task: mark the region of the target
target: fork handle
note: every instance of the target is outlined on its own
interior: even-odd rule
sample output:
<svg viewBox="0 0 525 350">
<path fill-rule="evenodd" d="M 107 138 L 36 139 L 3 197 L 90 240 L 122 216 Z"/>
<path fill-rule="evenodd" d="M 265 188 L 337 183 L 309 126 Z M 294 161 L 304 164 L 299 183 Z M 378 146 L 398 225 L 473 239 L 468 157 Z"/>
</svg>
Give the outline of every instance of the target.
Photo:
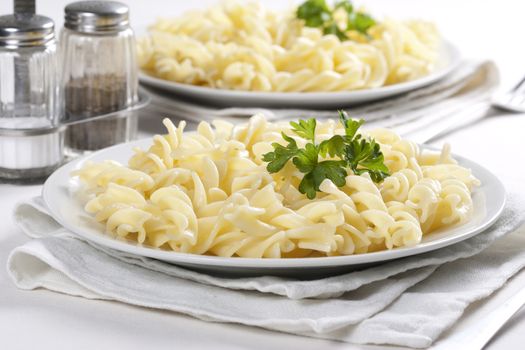
<svg viewBox="0 0 525 350">
<path fill-rule="evenodd" d="M 509 298 L 500 306 L 485 316 L 472 327 L 461 334 L 460 338 L 454 337 L 454 339 L 446 340 L 431 349 L 435 350 L 440 350 L 461 348 L 463 350 L 481 350 L 493 337 L 525 304 L 525 287 Z"/>
<path fill-rule="evenodd" d="M 418 143 L 423 144 L 427 143 L 439 137 L 449 133 L 459 128 L 473 123 L 483 119 L 491 108 L 490 102 L 483 98 L 482 100 L 468 106 L 456 113 L 452 113 L 449 117 L 445 118 L 440 121 L 425 126 L 417 130 L 402 134 L 403 137 L 406 137 Z"/>
</svg>

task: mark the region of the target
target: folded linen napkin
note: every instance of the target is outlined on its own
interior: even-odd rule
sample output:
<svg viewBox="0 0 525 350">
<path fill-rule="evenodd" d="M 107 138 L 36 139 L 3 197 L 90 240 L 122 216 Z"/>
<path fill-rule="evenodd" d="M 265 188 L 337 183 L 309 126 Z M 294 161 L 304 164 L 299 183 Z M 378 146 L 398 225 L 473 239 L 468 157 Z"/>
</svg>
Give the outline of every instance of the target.
<svg viewBox="0 0 525 350">
<path fill-rule="evenodd" d="M 8 271 L 15 284 L 22 289 L 46 288 L 54 291 L 92 299 L 115 300 L 140 306 L 175 311 L 210 321 L 237 323 L 308 336 L 340 340 L 347 342 L 400 345 L 412 347 L 428 347 L 446 329 L 459 319 L 468 305 L 491 294 L 525 265 L 525 226 L 517 230 L 524 218 L 525 193 L 511 198 L 503 215 L 492 228 L 468 240 L 447 248 L 339 276 L 310 281 L 302 281 L 272 277 L 231 279 L 211 276 L 153 260 L 106 249 L 81 240 L 64 229 L 49 216 L 40 198 L 19 204 L 15 211 L 15 219 L 24 232 L 35 239 L 11 252 L 8 262 Z M 514 232 L 490 246 L 498 237 Z"/>
<path fill-rule="evenodd" d="M 399 123 L 403 121 L 398 118 L 400 114 L 406 115 L 405 119 L 413 120 L 420 119 L 424 121 L 425 111 L 431 106 L 444 111 L 450 106 L 458 106 L 464 103 L 471 103 L 487 97 L 499 83 L 499 76 L 497 68 L 491 61 L 464 61 L 449 75 L 437 82 L 410 92 L 363 105 L 340 106 L 352 115 L 360 116 L 370 122 L 375 121 L 374 127 Z M 204 121 L 211 121 L 218 118 L 235 123 L 243 122 L 249 117 L 258 113 L 264 113 L 270 121 L 295 119 L 299 116 L 308 117 L 315 113 L 316 118 L 331 117 L 337 117 L 334 110 L 325 110 L 236 107 L 225 108 L 219 106 L 207 105 L 204 101 L 194 100 L 186 96 L 179 96 L 169 92 L 143 85 L 144 89 L 150 94 L 153 102 L 139 113 L 145 116 L 155 115 L 196 122 Z"/>
</svg>

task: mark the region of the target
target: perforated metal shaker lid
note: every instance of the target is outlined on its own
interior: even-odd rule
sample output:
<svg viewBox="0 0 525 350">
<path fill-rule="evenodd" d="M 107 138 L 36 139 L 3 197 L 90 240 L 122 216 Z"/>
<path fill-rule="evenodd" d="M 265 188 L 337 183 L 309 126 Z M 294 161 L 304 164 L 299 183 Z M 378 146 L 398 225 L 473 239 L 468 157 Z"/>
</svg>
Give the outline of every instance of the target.
<svg viewBox="0 0 525 350">
<path fill-rule="evenodd" d="M 22 14 L 15 14 L 0 16 L 0 47 L 17 49 L 19 47 L 44 46 L 54 42 L 54 22 L 49 18 L 44 16 L 36 15 L 29 13 L 24 13 Z"/>
<path fill-rule="evenodd" d="M 65 22 L 64 26 L 69 29 L 85 33 L 95 33 L 108 34 L 120 31 L 129 28 L 129 8 L 124 4 L 113 1 L 80 1 L 69 4 L 65 8 Z"/>
</svg>

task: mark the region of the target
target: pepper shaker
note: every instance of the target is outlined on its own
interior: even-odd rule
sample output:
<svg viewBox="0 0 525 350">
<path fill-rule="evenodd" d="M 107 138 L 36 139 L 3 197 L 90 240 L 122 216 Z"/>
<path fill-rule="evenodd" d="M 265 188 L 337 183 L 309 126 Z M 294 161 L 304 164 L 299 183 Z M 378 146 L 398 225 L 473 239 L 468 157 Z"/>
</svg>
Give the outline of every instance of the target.
<svg viewBox="0 0 525 350">
<path fill-rule="evenodd" d="M 81 1 L 67 5 L 65 9 L 65 21 L 60 40 L 60 47 L 63 70 L 62 82 L 65 108 L 64 121 L 68 125 L 65 137 L 66 148 L 70 155 L 77 155 L 127 141 L 135 137 L 137 130 L 137 117 L 135 113 L 126 109 L 138 102 L 138 76 L 136 59 L 134 34 L 129 25 L 129 10 L 127 6 L 118 2 L 108 1 Z M 111 117 L 92 119 L 98 116 L 111 113 Z"/>
<path fill-rule="evenodd" d="M 29 7 L 19 6 L 21 2 L 15 2 L 15 14 L 0 16 L 0 177 L 7 179 L 34 179 L 47 176 L 61 163 L 63 155 L 63 130 L 59 124 L 61 112 L 56 46 L 53 21 L 49 18 L 34 14 L 34 1 Z"/>
</svg>

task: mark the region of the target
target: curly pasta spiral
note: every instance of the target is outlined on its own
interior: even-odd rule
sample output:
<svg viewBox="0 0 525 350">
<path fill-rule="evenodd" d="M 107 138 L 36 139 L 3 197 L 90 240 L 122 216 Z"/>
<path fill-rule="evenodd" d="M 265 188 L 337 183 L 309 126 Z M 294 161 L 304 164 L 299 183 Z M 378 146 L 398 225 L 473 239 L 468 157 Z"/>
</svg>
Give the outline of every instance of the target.
<svg viewBox="0 0 525 350">
<path fill-rule="evenodd" d="M 177 18 L 169 19 L 160 19 L 150 27 L 148 37 L 138 40 L 138 53 L 140 66 L 148 74 L 164 79 L 182 83 L 224 89 L 252 91 L 305 92 L 316 91 L 346 91 L 377 87 L 412 80 L 427 75 L 435 69 L 441 39 L 436 29 L 431 23 L 419 21 L 396 21 L 388 19 L 370 28 L 367 37 L 353 30 L 346 34 L 355 40 L 340 41 L 334 34 L 324 35 L 320 29 L 307 27 L 295 17 L 293 11 L 275 12 L 267 10 L 260 3 L 229 0 L 205 10 L 189 12 Z"/>
<path fill-rule="evenodd" d="M 280 135 L 282 131 L 291 134 L 289 124 L 268 122 L 262 115 L 255 115 L 247 124 L 235 126 L 219 121 L 209 124 L 203 121 L 194 133 L 184 133 L 184 121 L 176 127 L 168 119 L 163 121 L 169 133 L 155 136 L 148 150 L 137 149 L 126 167 L 114 162 L 89 163 L 72 174 L 78 177 L 90 197 L 84 209 L 105 226 L 108 234 L 158 248 L 193 254 L 207 254 L 228 257 L 287 258 L 357 254 L 418 244 L 426 234 L 441 228 L 466 222 L 470 216 L 473 204 L 471 190 L 480 183 L 470 171 L 455 162 L 448 146 L 438 153 L 419 149 L 418 145 L 402 139 L 390 130 L 369 130 L 380 146 L 392 175 L 379 184 L 374 183 L 366 173 L 362 175 L 348 174 L 344 186 L 338 187 L 328 180 L 322 181 L 317 198 L 311 201 L 297 189 L 303 175 L 290 161 L 279 173 L 270 174 L 261 158 L 264 153 L 272 149 L 271 143 L 283 141 Z M 345 132 L 335 121 L 318 122 L 318 141 Z M 304 147 L 305 139 L 293 136 L 299 146 Z"/>
</svg>

